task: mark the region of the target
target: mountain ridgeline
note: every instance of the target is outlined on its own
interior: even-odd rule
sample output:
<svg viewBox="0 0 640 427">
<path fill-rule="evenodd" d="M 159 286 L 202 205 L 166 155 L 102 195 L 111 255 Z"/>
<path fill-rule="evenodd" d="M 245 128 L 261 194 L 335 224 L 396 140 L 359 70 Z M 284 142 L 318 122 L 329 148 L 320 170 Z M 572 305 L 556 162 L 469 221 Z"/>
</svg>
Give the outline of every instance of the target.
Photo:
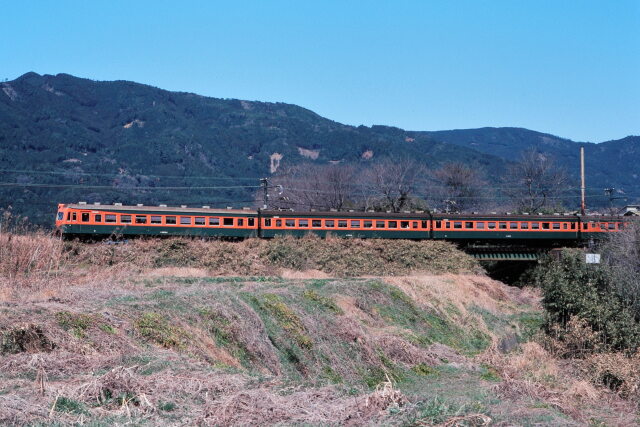
<svg viewBox="0 0 640 427">
<path fill-rule="evenodd" d="M 41 75 L 31 72 L 0 86 L 0 208 L 11 208 L 14 213 L 28 216 L 34 223 L 51 224 L 56 204 L 84 200 L 91 202 L 156 203 L 223 206 L 247 206 L 252 204 L 261 177 L 271 175 L 287 167 L 306 162 L 318 163 L 339 162 L 366 166 L 385 158 L 411 158 L 431 168 L 453 161 L 459 161 L 483 171 L 489 183 L 498 183 L 522 151 L 532 146 L 556 159 L 576 180 L 578 173 L 578 143 L 546 134 L 519 128 L 490 128 L 442 131 L 409 131 L 387 126 L 349 126 L 326 119 L 305 108 L 289 104 L 211 98 L 189 93 L 172 92 L 141 84 L 124 81 L 98 82 L 65 74 Z M 614 187 L 628 195 L 630 203 L 640 195 L 640 136 L 631 136 L 624 139 L 597 144 L 585 143 L 587 158 L 587 182 L 592 194 L 601 194 L 604 187 Z"/>
</svg>

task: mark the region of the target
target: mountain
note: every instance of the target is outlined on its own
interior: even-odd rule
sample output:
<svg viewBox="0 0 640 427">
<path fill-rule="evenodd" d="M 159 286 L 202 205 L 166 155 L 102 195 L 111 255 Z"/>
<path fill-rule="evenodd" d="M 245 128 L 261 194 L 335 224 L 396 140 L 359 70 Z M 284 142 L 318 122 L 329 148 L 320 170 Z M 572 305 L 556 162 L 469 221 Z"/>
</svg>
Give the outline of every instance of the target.
<svg viewBox="0 0 640 427">
<path fill-rule="evenodd" d="M 297 105 L 204 97 L 192 93 L 172 92 L 141 84 L 124 81 L 98 82 L 65 74 L 41 75 L 31 72 L 11 81 L 0 83 L 0 183 L 0 207 L 12 206 L 14 212 L 29 216 L 36 223 L 50 224 L 56 203 L 81 200 L 102 202 L 230 205 L 248 205 L 253 199 L 257 178 L 268 176 L 281 168 L 303 162 L 345 162 L 365 165 L 388 156 L 413 158 L 433 167 L 447 161 L 458 160 L 485 171 L 489 180 L 494 181 L 502 176 L 509 162 L 516 160 L 519 152 L 533 144 L 576 171 L 578 146 L 575 142 L 524 129 L 492 128 L 430 132 L 405 130 L 386 126 L 348 126 L 327 119 Z M 587 145 L 589 178 L 594 186 L 615 186 L 635 195 L 640 194 L 640 183 L 626 159 L 638 159 L 640 152 L 639 137 L 629 137 L 621 140 Z M 173 190 L 158 190 L 154 187 L 179 187 Z"/>
</svg>

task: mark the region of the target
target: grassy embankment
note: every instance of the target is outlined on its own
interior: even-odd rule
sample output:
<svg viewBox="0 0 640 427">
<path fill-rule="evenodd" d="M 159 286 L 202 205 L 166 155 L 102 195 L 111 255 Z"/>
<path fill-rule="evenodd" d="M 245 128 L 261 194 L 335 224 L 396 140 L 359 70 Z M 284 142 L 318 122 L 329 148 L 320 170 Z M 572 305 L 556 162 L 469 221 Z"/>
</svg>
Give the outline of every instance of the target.
<svg viewBox="0 0 640 427">
<path fill-rule="evenodd" d="M 62 424 L 78 422 L 106 425 L 123 422 L 215 425 L 272 423 L 429 425 L 443 423 L 466 425 L 543 423 L 573 425 L 602 421 L 621 424 L 634 419 L 625 402 L 583 380 L 572 368 L 552 357 L 532 339 L 542 318 L 536 291 L 512 288 L 485 277 L 472 259 L 444 242 L 394 242 L 347 240 L 289 239 L 232 243 L 190 240 L 138 241 L 125 245 L 65 243 L 40 235 L 16 236 L 0 235 L 0 422 Z"/>
</svg>

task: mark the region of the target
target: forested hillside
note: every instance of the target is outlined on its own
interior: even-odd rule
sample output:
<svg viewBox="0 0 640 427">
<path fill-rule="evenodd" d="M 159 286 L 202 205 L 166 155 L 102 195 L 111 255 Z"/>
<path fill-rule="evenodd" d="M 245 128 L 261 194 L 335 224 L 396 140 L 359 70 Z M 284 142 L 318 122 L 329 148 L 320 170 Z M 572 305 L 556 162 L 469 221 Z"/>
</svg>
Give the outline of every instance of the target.
<svg viewBox="0 0 640 427">
<path fill-rule="evenodd" d="M 348 126 L 326 119 L 304 108 L 288 104 L 210 98 L 188 93 L 171 92 L 127 81 L 98 82 L 62 74 L 53 76 L 28 73 L 15 80 L 0 84 L 0 208 L 12 207 L 13 212 L 28 216 L 36 223 L 48 224 L 58 202 L 97 201 L 103 202 L 229 205 L 248 205 L 252 203 L 259 177 L 272 175 L 288 167 L 305 162 L 353 164 L 365 168 L 383 158 L 411 158 L 431 169 L 450 161 L 462 162 L 483 173 L 489 183 L 497 183 L 522 150 L 532 145 L 555 158 L 576 177 L 578 145 L 571 141 L 523 129 L 510 128 L 431 132 L 408 131 L 386 126 Z M 614 186 L 634 196 L 640 194 L 640 183 L 632 168 L 640 159 L 640 137 L 629 137 L 622 140 L 588 145 L 588 175 L 592 191 L 601 194 L 601 188 Z"/>
</svg>

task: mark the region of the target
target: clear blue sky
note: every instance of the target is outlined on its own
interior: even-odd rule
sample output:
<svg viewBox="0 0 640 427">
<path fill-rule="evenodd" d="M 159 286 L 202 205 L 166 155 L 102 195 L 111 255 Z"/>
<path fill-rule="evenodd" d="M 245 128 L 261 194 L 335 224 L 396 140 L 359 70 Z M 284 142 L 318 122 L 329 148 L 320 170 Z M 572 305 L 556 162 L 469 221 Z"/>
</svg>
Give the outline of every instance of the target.
<svg viewBox="0 0 640 427">
<path fill-rule="evenodd" d="M 640 133 L 640 0 L 584 1 L 453 1 L 247 1 L 15 1 L 1 0 L 0 5 L 0 79 L 13 79 L 28 71 L 50 74 L 66 73 L 98 80 L 130 79 L 171 90 L 187 91 L 215 97 L 284 102 L 301 105 L 335 121 L 355 125 L 387 124 L 413 130 L 432 130 L 494 126 L 519 126 L 578 140 L 598 142 Z"/>
</svg>

